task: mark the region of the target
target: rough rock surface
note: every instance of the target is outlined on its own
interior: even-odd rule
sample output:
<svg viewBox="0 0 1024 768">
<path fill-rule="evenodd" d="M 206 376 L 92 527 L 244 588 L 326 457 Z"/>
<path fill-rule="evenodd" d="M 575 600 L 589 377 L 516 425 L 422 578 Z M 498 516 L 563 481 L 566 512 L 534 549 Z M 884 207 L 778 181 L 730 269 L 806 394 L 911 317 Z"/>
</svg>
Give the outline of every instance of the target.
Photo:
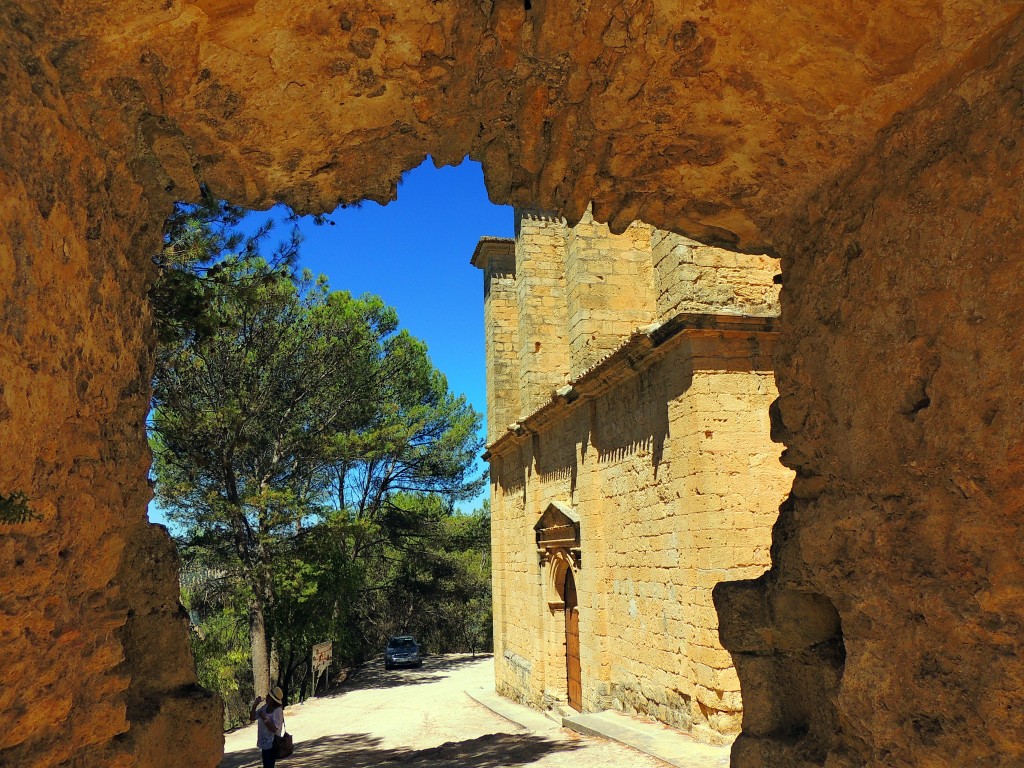
<svg viewBox="0 0 1024 768">
<path fill-rule="evenodd" d="M 339 201 L 393 197 L 400 174 L 431 153 L 438 163 L 459 162 L 467 153 L 484 161 L 493 199 L 561 212 L 574 223 L 593 200 L 595 217 L 620 233 L 633 219 L 750 248 L 765 244 L 763 221 L 796 210 L 813 188 L 871 148 L 877 131 L 923 94 L 1020 9 L 1019 0 L 894 0 L 862 6 L 836 0 L 744 3 L 599 0 L 572 2 L 489 0 L 440 3 L 235 0 L 108 1 L 25 5 L 45 21 L 45 54 L 61 74 L 61 89 L 88 121 L 119 147 L 132 142 L 142 171 L 180 196 L 194 195 L 197 177 L 226 197 L 262 206 L 281 199 L 301 210 L 332 210 Z"/>
<path fill-rule="evenodd" d="M 760 583 L 720 592 L 727 619 L 733 597 L 763 614 L 760 651 L 748 644 L 743 699 L 756 702 L 734 759 L 739 766 L 793 765 L 792 756 L 827 765 L 1019 765 L 1022 759 L 1021 574 L 1020 316 L 1022 79 L 1020 0 L 794 0 L 790 2 L 469 0 L 430 3 L 237 0 L 8 1 L 0 5 L 0 371 L 0 494 L 23 491 L 43 520 L 0 530 L 4 585 L 0 601 L 0 706 L 8 717 L 0 737 L 0 763 L 21 766 L 163 766 L 169 745 L 190 744 L 181 763 L 212 767 L 220 753 L 216 702 L 194 689 L 169 540 L 145 525 L 147 451 L 142 430 L 151 364 L 146 264 L 172 200 L 195 196 L 199 182 L 243 205 L 285 200 L 302 211 L 331 209 L 338 201 L 391 197 L 401 172 L 431 153 L 439 163 L 482 158 L 492 199 L 560 211 L 575 221 L 593 200 L 595 217 L 620 232 L 633 220 L 747 250 L 767 246 L 783 257 L 785 324 L 776 430 L 799 477 L 775 533 L 773 573 Z M 787 691 L 807 689 L 816 695 L 801 705 Z M 737 636 L 754 642 L 739 619 Z"/>
<path fill-rule="evenodd" d="M 746 643 L 756 611 L 735 611 L 723 639 L 737 654 L 750 727 L 735 748 L 742 765 L 816 765 L 831 746 L 830 768 L 925 766 L 1014 766 L 1024 764 L 1024 540 L 1021 535 L 1024 465 L 1021 326 L 1024 321 L 1024 283 L 1021 279 L 1022 201 L 1019 181 L 1024 171 L 1024 26 L 1019 25 L 976 71 L 955 85 L 937 89 L 888 128 L 865 160 L 817 197 L 808 218 L 776 241 L 784 255 L 783 340 L 777 368 L 780 397 L 775 429 L 787 446 L 782 460 L 799 474 L 775 531 L 772 573 L 758 584 L 719 587 L 720 604 L 772 606 L 759 642 Z M 748 698 L 748 681 L 769 695 Z M 841 618 L 841 641 L 833 616 Z"/>
<path fill-rule="evenodd" d="M 0 155 L 0 390 L 1 493 L 23 492 L 40 520 L 0 529 L 0 559 L 5 571 L 0 599 L 0 643 L 5 657 L 0 696 L 7 723 L 0 731 L 0 764 L 14 766 L 122 766 L 163 764 L 187 726 L 203 757 L 189 764 L 215 766 L 219 752 L 219 702 L 197 687 L 178 599 L 176 556 L 166 532 L 146 523 L 148 451 L 143 426 L 148 402 L 151 361 L 146 282 L 149 278 L 146 255 L 159 231 L 159 216 L 152 213 L 123 157 L 107 149 L 89 128 L 76 124 L 58 84 L 58 75 L 37 46 L 44 35 L 37 23 L 5 6 L 0 18 L 6 39 L 0 53 L 3 132 Z"/>
</svg>

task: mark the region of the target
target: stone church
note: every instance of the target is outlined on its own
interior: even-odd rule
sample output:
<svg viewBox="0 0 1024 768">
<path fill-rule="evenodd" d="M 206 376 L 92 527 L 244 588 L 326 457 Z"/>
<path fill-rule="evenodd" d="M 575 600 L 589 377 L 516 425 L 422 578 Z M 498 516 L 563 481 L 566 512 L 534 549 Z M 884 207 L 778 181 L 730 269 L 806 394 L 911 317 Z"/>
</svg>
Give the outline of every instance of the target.
<svg viewBox="0 0 1024 768">
<path fill-rule="evenodd" d="M 575 228 L 544 212 L 517 211 L 515 239 L 482 238 L 471 259 L 484 275 L 489 463 L 491 478 L 496 688 L 504 696 L 537 707 L 595 711 L 611 708 L 659 720 L 713 744 L 731 740 L 740 731 L 740 685 L 729 654 L 720 645 L 711 588 L 721 581 L 758 577 L 769 567 L 770 531 L 793 475 L 778 462 L 780 447 L 770 442 L 769 407 L 776 395 L 772 361 L 779 311 L 776 260 L 706 246 L 637 222 L 617 236 L 587 214 Z"/>
</svg>

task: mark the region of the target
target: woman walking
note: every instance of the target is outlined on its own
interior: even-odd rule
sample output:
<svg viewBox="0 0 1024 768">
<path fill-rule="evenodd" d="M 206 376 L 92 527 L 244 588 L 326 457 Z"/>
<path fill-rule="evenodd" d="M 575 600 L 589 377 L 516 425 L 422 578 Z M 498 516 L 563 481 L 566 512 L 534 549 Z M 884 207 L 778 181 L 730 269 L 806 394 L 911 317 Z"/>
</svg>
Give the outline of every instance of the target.
<svg viewBox="0 0 1024 768">
<path fill-rule="evenodd" d="M 257 697 L 254 702 L 250 714 L 250 720 L 258 718 L 257 739 L 257 745 L 262 754 L 263 768 L 275 768 L 276 756 L 274 737 L 284 733 L 284 719 L 282 702 L 283 698 L 283 690 L 278 686 L 274 686 L 268 694 L 266 703 L 260 706 L 263 701 L 262 697 Z"/>
</svg>

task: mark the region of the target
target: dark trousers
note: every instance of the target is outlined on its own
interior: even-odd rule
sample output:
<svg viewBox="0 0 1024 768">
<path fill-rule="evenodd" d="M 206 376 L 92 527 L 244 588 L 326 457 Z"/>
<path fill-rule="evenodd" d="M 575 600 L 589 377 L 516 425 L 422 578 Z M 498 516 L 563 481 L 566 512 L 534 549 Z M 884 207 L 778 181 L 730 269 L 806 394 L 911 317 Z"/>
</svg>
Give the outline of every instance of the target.
<svg viewBox="0 0 1024 768">
<path fill-rule="evenodd" d="M 275 768 L 276 758 L 276 752 L 274 748 L 261 750 L 263 764 L 263 768 Z"/>
</svg>

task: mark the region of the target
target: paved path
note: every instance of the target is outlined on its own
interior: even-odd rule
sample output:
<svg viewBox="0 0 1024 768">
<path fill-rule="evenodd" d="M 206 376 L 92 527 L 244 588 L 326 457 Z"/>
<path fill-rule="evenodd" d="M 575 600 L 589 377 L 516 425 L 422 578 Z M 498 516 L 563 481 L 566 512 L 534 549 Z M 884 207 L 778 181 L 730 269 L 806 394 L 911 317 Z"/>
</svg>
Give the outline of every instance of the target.
<svg viewBox="0 0 1024 768">
<path fill-rule="evenodd" d="M 730 746 L 713 746 L 700 743 L 688 735 L 658 723 L 641 721 L 613 711 L 597 713 L 575 714 L 563 720 L 563 725 L 581 733 L 601 736 L 633 747 L 648 755 L 652 755 L 677 768 L 730 768 Z"/>
<path fill-rule="evenodd" d="M 286 725 L 296 738 L 296 753 L 278 768 L 369 768 L 373 766 L 412 766 L 416 768 L 501 768 L 519 766 L 547 768 L 664 768 L 665 764 L 625 746 L 598 738 L 584 737 L 553 725 L 548 729 L 529 732 L 473 701 L 464 691 L 484 687 L 494 678 L 491 658 L 471 660 L 468 656 L 428 657 L 422 669 L 385 672 L 379 664 L 369 665 L 346 683 L 339 693 L 286 708 Z M 223 768 L 248 768 L 260 765 L 254 725 L 226 735 Z"/>
</svg>

